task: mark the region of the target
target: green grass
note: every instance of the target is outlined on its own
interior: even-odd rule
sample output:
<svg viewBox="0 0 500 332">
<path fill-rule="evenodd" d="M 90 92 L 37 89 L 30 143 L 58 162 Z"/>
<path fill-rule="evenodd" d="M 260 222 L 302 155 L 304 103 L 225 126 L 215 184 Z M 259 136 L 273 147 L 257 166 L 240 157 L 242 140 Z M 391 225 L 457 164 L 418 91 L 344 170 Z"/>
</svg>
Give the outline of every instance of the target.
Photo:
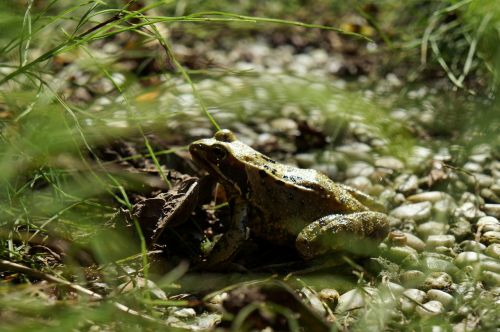
<svg viewBox="0 0 500 332">
<path fill-rule="evenodd" d="M 346 40 L 366 44 L 366 37 L 338 29 L 347 14 L 363 12 L 366 1 L 357 1 L 355 6 L 336 5 L 328 1 L 259 2 L 243 1 L 222 3 L 195 1 L 150 1 L 145 8 L 130 9 L 120 2 L 80 1 L 65 2 L 55 0 L 18 2 L 13 5 L 0 4 L 0 180 L 0 259 L 30 268 L 26 270 L 3 264 L 0 270 L 0 330 L 9 331 L 90 329 L 94 326 L 116 330 L 153 330 L 162 328 L 168 307 L 188 305 L 174 297 L 188 290 L 207 276 L 184 277 L 188 267 L 182 264 L 163 275 L 153 269 L 145 239 L 136 220 L 131 232 L 110 230 L 106 224 L 120 208 L 131 208 L 132 194 L 142 191 L 144 177 L 114 168 L 100 156 L 103 148 L 120 139 L 139 140 L 140 157 L 149 157 L 166 188 L 172 184 L 161 166 L 174 164 L 173 154 L 186 146 L 166 148 L 151 139 L 151 133 L 166 138 L 198 124 L 215 129 L 231 125 L 218 117 L 215 108 L 234 115 L 237 121 L 246 122 L 253 118 L 269 120 L 286 104 L 297 106 L 304 117 L 316 110 L 328 114 L 322 128 L 333 137 L 354 117 L 370 124 L 373 134 L 388 140 L 388 150 L 380 152 L 404 157 L 414 143 L 404 126 L 388 119 L 389 108 L 382 99 L 366 100 L 356 91 L 339 89 L 326 82 L 313 82 L 314 78 L 282 77 L 219 71 L 192 72 L 176 59 L 170 41 L 161 28 L 195 30 L 197 35 L 209 36 L 214 26 L 214 37 L 224 38 L 220 26 L 237 36 L 253 31 L 265 34 L 268 29 L 319 29 L 343 34 Z M 388 14 L 389 20 L 371 18 L 372 25 L 383 34 L 385 56 L 415 66 L 407 72 L 417 80 L 428 79 L 424 72 L 441 71 L 459 91 L 494 98 L 498 82 L 499 11 L 492 0 L 479 5 L 477 1 L 438 1 L 428 5 L 406 27 L 396 19 L 397 13 L 412 13 L 399 3 L 384 0 L 379 7 Z M 98 269 L 83 269 L 74 261 L 59 262 L 46 252 L 20 240 L 25 231 L 41 234 L 56 234 L 92 251 L 100 265 Z M 136 39 L 139 56 L 152 52 L 149 58 L 170 57 L 175 69 L 149 75 L 163 83 L 147 87 L 143 83 L 144 78 L 123 68 L 122 59 L 137 56 L 133 49 L 128 51 L 120 38 Z M 160 301 L 147 288 L 135 287 L 130 293 L 120 293 L 120 285 L 130 279 L 136 282 L 141 277 L 154 279 L 170 298 Z M 107 299 L 94 299 L 75 285 L 105 291 L 89 281 L 97 272 L 113 291 Z M 97 91 L 87 100 L 78 100 L 72 94 L 79 85 L 86 87 L 93 83 L 111 86 L 109 91 Z M 378 319 L 385 308 L 375 302 L 355 325 L 360 329 Z M 470 114 L 476 124 L 464 140 L 474 137 L 490 140 L 490 133 L 476 134 L 490 113 L 480 111 L 484 115 Z M 221 276 L 219 282 L 214 282 L 215 291 L 240 282 L 240 276 Z M 224 94 L 226 76 L 239 76 L 245 84 Z M 291 330 L 297 326 L 294 316 L 285 308 L 276 305 L 270 309 L 287 316 Z M 213 90 L 200 88 L 197 83 L 206 77 L 218 77 Z M 258 308 L 248 307 L 232 321 L 233 327 L 242 324 L 246 314 Z M 332 10 L 338 20 L 312 15 L 325 8 Z M 124 314 L 117 303 L 138 311 L 140 315 Z M 307 280 L 307 285 L 324 285 L 326 277 Z M 189 93 L 195 100 L 186 107 L 180 97 Z M 118 51 L 104 53 L 105 44 L 118 44 Z M 146 49 L 149 41 L 157 41 L 161 51 Z M 397 325 L 388 318 L 377 322 L 380 326 Z M 359 277 L 359 286 L 378 286 Z M 339 285 L 352 285 L 350 281 L 340 280 Z M 249 108 L 241 107 L 247 100 L 253 105 Z M 409 7 L 419 5 L 419 1 L 410 1 Z M 495 110 L 495 100 L 486 109 Z M 250 282 L 262 276 L 249 275 Z M 178 124 L 178 131 L 172 130 L 171 124 Z M 268 93 L 261 98 L 262 88 Z"/>
</svg>

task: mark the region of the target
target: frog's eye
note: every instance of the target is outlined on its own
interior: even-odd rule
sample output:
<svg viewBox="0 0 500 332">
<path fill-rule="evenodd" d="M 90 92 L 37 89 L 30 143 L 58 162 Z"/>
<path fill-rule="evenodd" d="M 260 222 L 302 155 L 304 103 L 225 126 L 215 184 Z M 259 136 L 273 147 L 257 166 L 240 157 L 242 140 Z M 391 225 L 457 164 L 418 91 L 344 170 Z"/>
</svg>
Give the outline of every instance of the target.
<svg viewBox="0 0 500 332">
<path fill-rule="evenodd" d="M 233 142 L 237 140 L 235 135 L 234 134 L 234 133 L 227 129 L 222 129 L 215 133 L 215 139 L 222 142 Z"/>
<path fill-rule="evenodd" d="M 212 149 L 212 156 L 214 160 L 218 162 L 223 160 L 226 159 L 227 155 L 227 150 L 224 148 L 220 146 L 214 146 Z"/>
</svg>

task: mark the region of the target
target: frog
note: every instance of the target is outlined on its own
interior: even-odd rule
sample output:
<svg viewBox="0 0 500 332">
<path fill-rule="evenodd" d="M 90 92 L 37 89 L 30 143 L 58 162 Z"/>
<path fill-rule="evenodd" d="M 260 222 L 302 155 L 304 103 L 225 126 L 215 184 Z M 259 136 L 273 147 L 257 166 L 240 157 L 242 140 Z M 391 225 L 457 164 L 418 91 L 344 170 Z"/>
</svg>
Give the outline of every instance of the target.
<svg viewBox="0 0 500 332">
<path fill-rule="evenodd" d="M 334 181 L 324 174 L 314 169 L 306 169 L 280 163 L 261 153 L 239 140 L 233 132 L 227 129 L 216 131 L 214 137 L 197 140 L 189 145 L 189 151 L 195 165 L 207 172 L 223 187 L 228 199 L 230 215 L 225 231 L 213 247 L 205 261 L 205 265 L 212 266 L 227 262 L 235 255 L 250 235 L 276 244 L 293 247 L 304 260 L 310 260 L 328 254 L 348 252 L 355 248 L 354 254 L 361 256 L 370 256 L 378 244 L 385 238 L 389 231 L 388 217 L 384 212 L 384 206 L 362 191 Z"/>
</svg>

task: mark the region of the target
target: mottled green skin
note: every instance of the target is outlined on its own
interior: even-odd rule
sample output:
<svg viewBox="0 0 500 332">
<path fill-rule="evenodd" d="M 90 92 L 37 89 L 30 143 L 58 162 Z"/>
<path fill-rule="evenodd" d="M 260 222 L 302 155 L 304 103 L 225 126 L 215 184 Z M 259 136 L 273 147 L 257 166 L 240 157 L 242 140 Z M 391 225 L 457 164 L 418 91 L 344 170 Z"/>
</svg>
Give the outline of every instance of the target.
<svg viewBox="0 0 500 332">
<path fill-rule="evenodd" d="M 239 241 L 245 240 L 243 234 L 236 235 L 235 228 L 245 233 L 245 225 L 257 236 L 281 244 L 294 243 L 300 254 L 305 258 L 311 258 L 332 250 L 342 250 L 348 243 L 335 237 L 352 234 L 351 240 L 366 238 L 373 239 L 378 242 L 385 237 L 388 231 L 387 216 L 380 212 L 383 208 L 366 194 L 344 185 L 337 184 L 320 172 L 310 169 L 302 169 L 278 163 L 241 142 L 228 130 L 221 130 L 213 138 L 200 140 L 191 144 L 189 148 L 194 161 L 216 177 L 231 197 L 231 204 L 236 208 L 233 214 L 246 220 L 233 220 L 231 237 Z M 216 258 L 208 258 L 215 263 L 228 259 L 234 252 L 226 252 L 221 246 L 226 246 L 235 251 L 238 246 L 227 235 L 213 254 Z"/>
</svg>

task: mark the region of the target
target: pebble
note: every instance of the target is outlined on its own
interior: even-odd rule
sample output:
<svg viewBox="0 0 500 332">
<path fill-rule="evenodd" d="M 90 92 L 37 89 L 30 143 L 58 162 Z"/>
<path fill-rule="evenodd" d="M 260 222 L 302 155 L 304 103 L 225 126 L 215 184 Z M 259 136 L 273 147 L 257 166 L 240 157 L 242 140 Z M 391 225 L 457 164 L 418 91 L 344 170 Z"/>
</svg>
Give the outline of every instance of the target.
<svg viewBox="0 0 500 332">
<path fill-rule="evenodd" d="M 351 143 L 353 144 L 339 146 L 336 150 L 345 154 L 346 155 L 355 159 L 362 160 L 372 160 L 372 156 L 370 152 L 371 152 L 372 148 L 368 145 L 363 143 Z M 370 165 L 373 173 L 374 169 L 373 166 Z M 372 173 L 368 174 L 364 174 L 362 175 L 368 176 Z M 355 162 L 353 165 L 356 164 Z"/>
<path fill-rule="evenodd" d="M 483 244 L 479 242 L 471 240 L 465 240 L 460 243 L 459 246 L 462 250 L 466 251 L 481 252 L 486 249 L 486 246 Z"/>
<path fill-rule="evenodd" d="M 326 288 L 321 290 L 318 294 L 319 298 L 324 302 L 331 308 L 335 308 L 339 300 L 340 296 L 337 290 L 329 288 Z"/>
<path fill-rule="evenodd" d="M 353 178 L 349 179 L 344 183 L 347 185 L 353 187 L 363 192 L 371 192 L 371 190 L 373 186 L 371 180 L 364 176 L 358 176 Z"/>
<path fill-rule="evenodd" d="M 474 177 L 480 187 L 486 188 L 491 186 L 494 184 L 494 180 L 493 177 L 490 176 L 485 174 L 480 173 L 476 173 L 475 175 L 474 173 Z"/>
<path fill-rule="evenodd" d="M 452 329 L 452 332 L 469 332 L 474 331 L 476 330 L 477 320 L 473 319 L 467 319 L 468 318 L 465 319 L 459 323 L 454 325 Z"/>
<path fill-rule="evenodd" d="M 497 218 L 490 216 L 486 216 L 479 218 L 479 219 L 476 224 L 477 227 L 484 227 L 488 225 L 494 225 L 492 226 L 499 225 L 500 227 L 500 222 Z"/>
<path fill-rule="evenodd" d="M 484 250 L 484 254 L 497 259 L 500 259 L 500 244 L 496 243 L 492 243 Z"/>
<path fill-rule="evenodd" d="M 425 275 L 422 271 L 416 270 L 409 270 L 402 272 L 400 275 L 400 279 L 403 285 L 407 287 L 418 287 L 422 285 L 424 281 L 426 276 Z"/>
<path fill-rule="evenodd" d="M 293 120 L 289 118 L 277 118 L 272 120 L 270 124 L 272 128 L 276 131 L 280 132 L 284 132 L 291 135 L 295 135 L 298 134 L 298 127 L 297 123 Z"/>
<path fill-rule="evenodd" d="M 483 243 L 485 243 L 487 245 L 495 243 L 500 243 L 500 231 L 487 231 L 481 235 L 480 241 Z"/>
<path fill-rule="evenodd" d="M 500 204 L 484 204 L 483 210 L 487 215 L 492 216 L 498 218 L 500 218 Z"/>
<path fill-rule="evenodd" d="M 431 235 L 427 238 L 426 243 L 427 247 L 432 248 L 439 247 L 437 246 L 452 247 L 455 243 L 455 237 L 452 235 Z"/>
<path fill-rule="evenodd" d="M 335 311 L 340 313 L 364 307 L 366 303 L 365 298 L 367 295 L 376 293 L 376 289 L 367 287 L 362 289 L 357 288 L 349 291 L 343 294 L 339 297 L 338 304 Z"/>
<path fill-rule="evenodd" d="M 393 170 L 399 170 L 404 168 L 404 163 L 398 159 L 393 157 L 387 156 L 379 158 L 375 162 L 375 166 L 378 167 L 385 168 Z"/>
<path fill-rule="evenodd" d="M 392 282 L 386 282 L 388 283 L 383 284 L 390 292 L 397 295 L 402 294 L 405 290 L 405 288 L 399 284 Z"/>
<path fill-rule="evenodd" d="M 173 312 L 173 315 L 180 318 L 186 318 L 195 317 L 196 315 L 196 311 L 192 308 L 182 308 L 184 309 L 177 310 Z"/>
<path fill-rule="evenodd" d="M 489 257 L 483 254 L 475 252 L 470 251 L 466 251 L 461 253 L 454 259 L 454 263 L 459 267 L 463 267 L 468 265 L 472 265 L 479 262 L 483 260 L 487 260 L 490 258 Z"/>
<path fill-rule="evenodd" d="M 411 233 L 403 233 L 406 237 L 406 245 L 407 245 L 420 252 L 423 251 L 426 245 L 420 238 L 415 235 Z"/>
<path fill-rule="evenodd" d="M 314 154 L 310 153 L 299 153 L 294 156 L 295 161 L 296 161 L 298 166 L 302 168 L 311 168 L 316 162 L 316 157 Z"/>
<path fill-rule="evenodd" d="M 482 270 L 492 271 L 493 272 L 500 273 L 500 261 L 496 259 L 493 259 L 489 258 L 489 259 L 481 261 L 479 264 Z"/>
<path fill-rule="evenodd" d="M 409 233 L 403 233 L 402 231 L 396 230 L 390 232 L 387 237 L 391 244 L 395 246 L 402 246 L 406 245 L 407 241 L 407 235 L 405 235 Z"/>
<path fill-rule="evenodd" d="M 437 191 L 432 191 L 428 192 L 424 192 L 412 195 L 408 197 L 407 198 L 408 201 L 413 202 L 422 202 L 426 201 L 433 202 L 433 203 L 438 201 L 443 200 L 449 196 L 445 193 Z"/>
<path fill-rule="evenodd" d="M 433 206 L 433 210 L 435 215 L 435 218 L 440 221 L 448 221 L 450 213 L 456 209 L 456 205 L 454 201 L 450 198 L 446 198 L 446 199 L 439 200 L 435 202 Z"/>
<path fill-rule="evenodd" d="M 412 219 L 416 221 L 421 221 L 429 218 L 431 214 L 431 210 L 432 204 L 426 201 L 424 202 L 416 203 L 405 205 L 398 207 L 390 212 L 391 216 L 401 219 Z"/>
<path fill-rule="evenodd" d="M 346 172 L 346 176 L 350 178 L 354 178 L 360 176 L 368 177 L 372 174 L 373 174 L 374 170 L 373 166 L 365 162 L 355 162 L 348 168 Z"/>
<path fill-rule="evenodd" d="M 460 271 L 454 263 L 454 259 L 449 256 L 437 253 L 424 252 L 420 261 L 420 268 L 425 271 L 446 272 L 452 275 L 457 275 Z"/>
<path fill-rule="evenodd" d="M 438 301 L 434 300 L 428 302 L 423 304 L 422 306 L 418 306 L 416 307 L 416 311 L 421 317 L 426 318 L 434 317 L 444 312 L 444 307 L 442 303 Z"/>
<path fill-rule="evenodd" d="M 482 276 L 482 280 L 486 282 L 488 284 L 495 287 L 500 285 L 500 274 L 490 271 L 482 271 L 481 276 Z"/>
<path fill-rule="evenodd" d="M 403 296 L 400 299 L 401 310 L 406 313 L 412 313 L 417 305 L 418 302 L 419 304 L 423 303 L 426 298 L 426 294 L 425 292 L 418 289 L 407 289 L 407 290 L 403 292 Z"/>
<path fill-rule="evenodd" d="M 448 307 L 452 304 L 454 300 L 453 296 L 441 290 L 435 289 L 431 289 L 427 291 L 427 298 L 431 300 L 435 300 L 440 302 L 442 303 L 444 307 Z"/>
<path fill-rule="evenodd" d="M 423 239 L 427 239 L 429 235 L 440 235 L 444 234 L 448 231 L 449 227 L 447 224 L 434 221 L 428 221 L 417 226 L 416 231 Z"/>
<path fill-rule="evenodd" d="M 469 171 L 467 172 L 476 173 L 481 173 L 483 169 L 481 165 L 477 163 L 473 162 L 468 162 L 463 165 L 463 169 Z"/>
<path fill-rule="evenodd" d="M 409 264 L 418 262 L 418 254 L 416 250 L 406 245 L 402 246 L 396 246 L 390 247 L 388 251 L 386 252 L 386 256 L 392 261 L 394 261 L 400 263 L 404 260 L 406 260 Z"/>
<path fill-rule="evenodd" d="M 485 200 L 496 203 L 500 203 L 500 199 L 491 189 L 487 188 L 483 188 L 480 192 L 481 198 L 482 196 Z"/>
<path fill-rule="evenodd" d="M 447 273 L 445 272 L 432 272 L 429 276 L 428 275 L 424 281 L 424 282 L 423 286 L 427 289 L 448 289 L 452 287 L 453 281 L 452 277 Z"/>
<path fill-rule="evenodd" d="M 303 287 L 300 291 L 301 294 L 305 300 L 312 308 L 315 311 L 322 316 L 326 315 L 326 310 L 321 300 L 317 294 L 306 287 Z"/>
<path fill-rule="evenodd" d="M 463 218 L 459 218 L 452 226 L 450 230 L 450 233 L 456 237 L 458 239 L 463 239 L 469 236 L 472 232 L 472 226 L 470 222 Z"/>
<path fill-rule="evenodd" d="M 394 181 L 394 186 L 397 190 L 398 191 L 406 195 L 410 195 L 418 190 L 418 185 L 419 185 L 417 176 L 412 174 L 401 174 L 401 175 L 397 177 Z"/>
<path fill-rule="evenodd" d="M 471 221 L 484 215 L 484 213 L 478 209 L 474 203 L 470 202 L 465 202 L 455 210 L 455 216 L 458 217 L 463 217 Z"/>
</svg>

